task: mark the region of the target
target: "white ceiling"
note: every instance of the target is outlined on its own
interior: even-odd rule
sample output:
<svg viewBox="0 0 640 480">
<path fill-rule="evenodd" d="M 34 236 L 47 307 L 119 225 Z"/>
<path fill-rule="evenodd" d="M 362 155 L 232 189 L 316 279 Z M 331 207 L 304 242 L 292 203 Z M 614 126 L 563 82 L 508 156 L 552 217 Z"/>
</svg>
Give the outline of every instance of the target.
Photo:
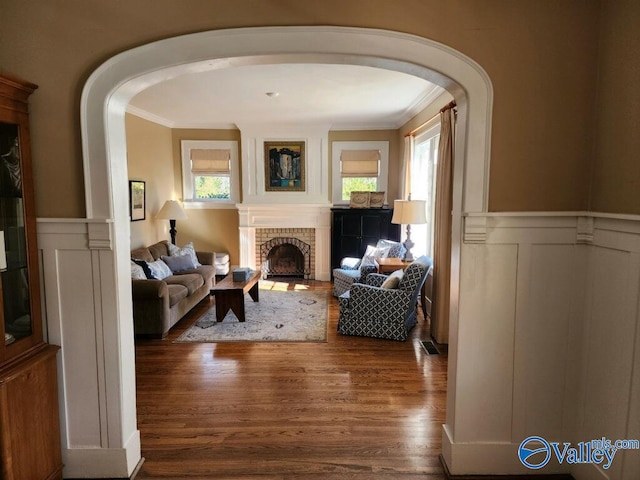
<svg viewBox="0 0 640 480">
<path fill-rule="evenodd" d="M 141 92 L 131 100 L 128 111 L 139 116 L 173 128 L 234 128 L 239 125 L 270 123 L 304 125 L 327 125 L 333 130 L 398 128 L 432 102 L 444 89 L 424 80 L 404 73 L 365 66 L 318 64 L 276 64 L 240 66 L 183 75 L 155 85 Z M 275 96 L 268 96 L 267 92 L 276 92 Z"/>
</svg>

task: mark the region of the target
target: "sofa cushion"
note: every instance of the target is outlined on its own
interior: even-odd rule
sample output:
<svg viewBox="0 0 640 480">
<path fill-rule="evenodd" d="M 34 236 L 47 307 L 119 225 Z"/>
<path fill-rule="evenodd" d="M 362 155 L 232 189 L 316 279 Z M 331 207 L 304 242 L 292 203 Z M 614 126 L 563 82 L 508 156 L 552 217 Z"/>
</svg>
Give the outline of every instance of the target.
<svg viewBox="0 0 640 480">
<path fill-rule="evenodd" d="M 145 247 L 143 248 L 136 249 L 131 251 L 131 258 L 135 260 L 141 260 L 147 262 L 151 262 L 155 260 L 151 254 L 150 250 Z"/>
<path fill-rule="evenodd" d="M 168 285 L 181 285 L 187 288 L 188 295 L 192 295 L 197 289 L 204 285 L 204 280 L 201 274 L 195 273 L 188 273 L 184 274 L 181 274 L 169 276 L 165 280 Z"/>
<path fill-rule="evenodd" d="M 136 263 L 132 260 L 131 261 L 131 278 L 135 280 L 142 280 L 147 279 L 147 277 L 142 266 Z"/>
<path fill-rule="evenodd" d="M 155 260 L 157 261 L 146 263 L 151 273 L 151 278 L 159 280 L 163 280 L 169 276 L 173 275 L 173 273 L 166 263 L 162 259 Z"/>
<path fill-rule="evenodd" d="M 174 284 L 170 284 L 172 285 L 167 285 L 168 289 L 169 297 L 169 303 L 170 307 L 175 305 L 184 299 L 188 296 L 188 291 L 186 287 L 182 285 Z"/>
<path fill-rule="evenodd" d="M 185 255 L 190 257 L 193 261 L 195 266 L 199 266 L 202 264 L 198 260 L 196 252 L 192 242 L 188 242 L 184 247 L 180 248 L 172 244 L 167 243 L 168 250 L 168 254 L 172 256 L 178 256 Z"/>
<path fill-rule="evenodd" d="M 196 266 L 193 261 L 191 257 L 187 255 L 175 256 L 169 256 L 163 255 L 162 259 L 169 267 L 173 273 L 178 273 L 194 269 Z"/>
<path fill-rule="evenodd" d="M 164 255 L 169 255 L 169 241 L 161 241 L 149 246 L 148 249 L 154 260 L 160 259 Z"/>
</svg>

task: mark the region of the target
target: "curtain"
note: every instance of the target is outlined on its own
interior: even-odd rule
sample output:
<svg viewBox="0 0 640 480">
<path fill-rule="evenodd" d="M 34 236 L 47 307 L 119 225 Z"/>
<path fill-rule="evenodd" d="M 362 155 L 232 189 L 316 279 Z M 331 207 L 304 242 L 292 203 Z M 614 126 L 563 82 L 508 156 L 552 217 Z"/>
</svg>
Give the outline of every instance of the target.
<svg viewBox="0 0 640 480">
<path fill-rule="evenodd" d="M 404 137 L 404 145 L 402 169 L 402 175 L 399 194 L 400 199 L 407 199 L 409 194 L 411 193 L 411 188 L 410 184 L 411 180 L 411 165 L 413 154 L 413 149 L 414 139 L 413 135 L 408 135 Z"/>
<path fill-rule="evenodd" d="M 433 303 L 432 310 L 431 334 L 437 343 L 449 344 L 449 332 L 450 284 L 451 258 L 451 245 L 453 173 L 454 144 L 455 130 L 455 103 L 451 102 L 440 111 L 441 128 L 438 151 L 438 161 L 436 177 L 436 191 L 434 229 Z"/>
</svg>

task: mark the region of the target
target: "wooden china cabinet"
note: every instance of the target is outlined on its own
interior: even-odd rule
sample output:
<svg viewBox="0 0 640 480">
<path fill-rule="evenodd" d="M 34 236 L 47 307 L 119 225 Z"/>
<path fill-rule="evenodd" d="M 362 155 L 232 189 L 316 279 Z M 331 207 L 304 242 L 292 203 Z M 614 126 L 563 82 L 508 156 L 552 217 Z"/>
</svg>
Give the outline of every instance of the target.
<svg viewBox="0 0 640 480">
<path fill-rule="evenodd" d="M 28 98 L 38 86 L 0 73 L 0 329 L 4 335 L 4 342 L 0 346 L 0 475 L 3 480 L 50 480 L 62 478 L 57 387 L 56 347 L 43 342 L 34 197 L 29 134 Z"/>
</svg>

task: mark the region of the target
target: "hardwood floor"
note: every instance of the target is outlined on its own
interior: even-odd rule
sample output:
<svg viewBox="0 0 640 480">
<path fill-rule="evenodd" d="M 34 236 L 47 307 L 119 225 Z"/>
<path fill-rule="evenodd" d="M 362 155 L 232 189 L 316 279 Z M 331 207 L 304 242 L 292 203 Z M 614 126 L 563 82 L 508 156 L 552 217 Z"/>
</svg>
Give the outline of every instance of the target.
<svg viewBox="0 0 640 480">
<path fill-rule="evenodd" d="M 447 355 L 426 355 L 418 341 L 429 337 L 422 315 L 408 342 L 401 342 L 337 335 L 336 330 L 338 311 L 337 301 L 331 296 L 327 343 L 279 343 L 177 344 L 171 343 L 211 305 L 206 300 L 174 327 L 165 341 L 139 341 L 136 346 L 138 422 L 142 437 L 142 452 L 145 461 L 136 479 L 210 479 L 405 480 L 412 479 L 445 480 L 438 457 L 441 446 L 441 425 L 445 419 Z M 330 282 L 302 282 L 314 289 L 331 289 Z"/>
</svg>

